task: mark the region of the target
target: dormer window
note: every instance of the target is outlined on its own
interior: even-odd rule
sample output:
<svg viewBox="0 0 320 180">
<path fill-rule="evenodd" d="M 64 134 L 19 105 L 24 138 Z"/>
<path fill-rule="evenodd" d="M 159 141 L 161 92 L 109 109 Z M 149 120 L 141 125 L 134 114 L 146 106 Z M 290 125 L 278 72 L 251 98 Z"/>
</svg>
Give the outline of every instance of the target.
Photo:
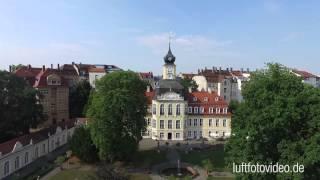
<svg viewBox="0 0 320 180">
<path fill-rule="evenodd" d="M 197 114 L 198 112 L 198 107 L 194 107 L 194 113 Z"/>
<path fill-rule="evenodd" d="M 205 97 L 204 100 L 204 102 L 208 102 L 208 97 Z"/>
<path fill-rule="evenodd" d="M 204 107 L 200 107 L 200 113 L 203 114 L 204 112 Z"/>
<path fill-rule="evenodd" d="M 197 101 L 197 97 L 193 97 L 193 100 L 194 102 Z"/>
<path fill-rule="evenodd" d="M 219 97 L 215 97 L 215 101 L 219 101 Z"/>
<path fill-rule="evenodd" d="M 227 114 L 227 108 L 223 108 L 223 113 L 226 114 Z"/>
</svg>

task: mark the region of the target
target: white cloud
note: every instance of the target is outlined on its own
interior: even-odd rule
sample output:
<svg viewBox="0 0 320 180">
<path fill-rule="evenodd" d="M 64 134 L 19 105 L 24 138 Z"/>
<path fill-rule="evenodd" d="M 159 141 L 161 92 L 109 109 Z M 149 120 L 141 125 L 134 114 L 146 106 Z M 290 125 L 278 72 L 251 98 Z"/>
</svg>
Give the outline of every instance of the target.
<svg viewBox="0 0 320 180">
<path fill-rule="evenodd" d="M 186 54 L 190 54 L 194 53 L 199 52 L 204 55 L 208 54 L 209 53 L 215 53 L 217 54 L 227 50 L 230 45 L 232 45 L 232 41 L 228 40 L 224 41 L 219 41 L 212 38 L 200 35 L 173 35 L 172 41 L 171 43 L 173 47 L 173 48 L 182 53 Z M 137 38 L 138 43 L 145 46 L 149 48 L 154 52 L 158 54 L 159 53 L 163 53 L 164 49 L 166 51 L 168 46 L 169 38 L 169 33 L 159 33 L 161 34 L 156 34 L 141 36 Z"/>
</svg>

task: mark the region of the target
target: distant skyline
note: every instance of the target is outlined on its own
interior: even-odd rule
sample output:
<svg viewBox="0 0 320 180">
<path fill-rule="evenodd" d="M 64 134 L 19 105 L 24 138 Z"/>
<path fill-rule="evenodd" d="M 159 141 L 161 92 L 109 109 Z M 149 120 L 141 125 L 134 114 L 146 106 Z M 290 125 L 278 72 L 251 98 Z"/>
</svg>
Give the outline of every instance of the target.
<svg viewBox="0 0 320 180">
<path fill-rule="evenodd" d="M 246 68 L 255 69 L 264 67 L 266 62 L 278 62 L 289 67 L 305 70 L 320 75 L 319 45 L 320 37 L 320 1 L 314 0 L 305 1 L 297 0 L 245 0 L 241 1 L 231 0 L 222 1 L 204 0 L 197 1 L 167 0 L 156 1 L 144 0 L 135 1 L 125 0 L 86 0 L 58 0 L 52 1 L 30 0 L 0 0 L 0 69 L 8 69 L 9 64 L 29 64 L 40 67 L 44 64 L 49 68 L 51 63 L 56 67 L 58 63 L 62 65 L 68 63 L 113 64 L 121 68 L 144 72 L 152 71 L 156 74 L 161 74 L 163 59 L 168 50 L 169 33 L 173 33 L 172 46 L 173 53 L 176 57 L 177 72 L 196 73 L 199 68 L 216 66 L 226 68 L 231 66 L 235 69 Z"/>
</svg>

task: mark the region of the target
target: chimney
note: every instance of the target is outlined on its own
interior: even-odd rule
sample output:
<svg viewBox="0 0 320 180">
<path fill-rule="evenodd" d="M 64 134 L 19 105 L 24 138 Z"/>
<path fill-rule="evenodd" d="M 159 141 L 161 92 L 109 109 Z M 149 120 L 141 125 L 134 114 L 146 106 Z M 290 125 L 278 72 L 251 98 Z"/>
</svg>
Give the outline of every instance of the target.
<svg viewBox="0 0 320 180">
<path fill-rule="evenodd" d="M 212 92 L 212 88 L 208 88 L 208 91 L 211 95 Z"/>
<path fill-rule="evenodd" d="M 13 66 L 9 65 L 9 72 L 12 72 L 12 67 Z"/>
<path fill-rule="evenodd" d="M 243 68 L 241 68 L 241 72 L 243 72 Z"/>
<path fill-rule="evenodd" d="M 226 68 L 226 71 L 229 71 L 229 68 Z"/>
<path fill-rule="evenodd" d="M 223 68 L 219 67 L 219 71 L 223 70 L 221 69 Z"/>
<path fill-rule="evenodd" d="M 51 64 L 51 69 L 53 69 L 53 64 Z"/>
<path fill-rule="evenodd" d="M 42 71 L 45 71 L 45 65 L 42 66 Z"/>
<path fill-rule="evenodd" d="M 212 67 L 212 71 L 215 71 L 215 67 L 213 65 Z"/>
<path fill-rule="evenodd" d="M 58 70 L 60 70 L 60 65 L 58 63 L 57 66 Z"/>
<path fill-rule="evenodd" d="M 191 93 L 192 93 L 192 87 L 188 87 L 188 92 Z"/>
<path fill-rule="evenodd" d="M 31 69 L 31 65 L 29 63 L 28 65 L 28 69 Z"/>
<path fill-rule="evenodd" d="M 200 69 L 198 69 L 198 75 L 200 73 Z"/>
<path fill-rule="evenodd" d="M 231 73 L 233 70 L 233 68 L 231 66 L 230 69 Z"/>
<path fill-rule="evenodd" d="M 150 87 L 151 86 L 147 85 L 147 92 L 150 92 Z"/>
<path fill-rule="evenodd" d="M 74 61 L 73 63 L 72 61 L 72 65 L 75 65 Z"/>
<path fill-rule="evenodd" d="M 249 72 L 249 68 L 247 68 L 247 72 Z"/>
</svg>

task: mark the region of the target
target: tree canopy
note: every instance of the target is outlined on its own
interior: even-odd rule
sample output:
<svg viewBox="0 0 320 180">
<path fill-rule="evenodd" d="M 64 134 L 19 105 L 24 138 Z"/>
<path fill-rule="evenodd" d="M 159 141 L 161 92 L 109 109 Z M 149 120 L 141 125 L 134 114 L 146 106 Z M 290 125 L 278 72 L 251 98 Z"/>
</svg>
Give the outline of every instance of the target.
<svg viewBox="0 0 320 180">
<path fill-rule="evenodd" d="M 96 82 L 96 89 L 92 96 L 91 102 L 88 107 L 87 114 L 89 118 L 89 124 L 93 141 L 99 151 L 99 157 L 103 160 L 127 159 L 137 150 L 139 141 L 142 139 L 141 132 L 145 130 L 145 122 L 144 118 L 146 114 L 146 107 L 147 109 L 146 99 L 144 93 L 147 85 L 140 79 L 136 73 L 129 71 L 123 71 L 119 72 L 115 72 L 108 74 Z"/>
<path fill-rule="evenodd" d="M 1 131 L 0 142 L 8 140 L 13 137 L 27 133 L 29 133 L 29 129 L 32 127 L 36 127 L 44 118 L 42 114 L 42 105 L 39 104 L 39 98 L 40 94 L 28 84 L 25 80 L 10 73 L 5 71 L 0 71 L 0 118 L 1 116 L 0 125 L 0 133 Z"/>
<path fill-rule="evenodd" d="M 85 113 L 85 108 L 88 101 L 91 89 L 91 86 L 89 82 L 85 81 L 80 81 L 72 87 L 70 88 L 69 97 L 69 106 L 70 116 L 71 118 L 80 117 L 84 117 Z"/>
<path fill-rule="evenodd" d="M 97 150 L 94 144 L 93 143 L 91 138 L 89 129 L 86 127 L 82 126 L 77 128 L 76 128 L 71 140 L 70 140 L 69 144 L 73 154 L 74 154 L 83 161 L 86 162 L 93 162 L 97 160 L 98 159 L 97 155 Z"/>
<path fill-rule="evenodd" d="M 193 80 L 192 79 L 184 78 L 182 80 L 181 78 L 181 82 L 180 80 L 182 86 L 183 86 L 185 91 L 188 91 L 189 87 L 191 87 L 193 91 L 196 91 L 198 87 L 197 83 Z"/>
<path fill-rule="evenodd" d="M 232 136 L 226 147 L 229 163 L 232 168 L 232 163 L 239 164 L 246 162 L 264 164 L 275 163 L 292 165 L 298 163 L 304 165 L 305 171 L 301 174 L 297 173 L 259 174 L 236 174 L 246 179 L 255 179 L 259 178 L 268 179 L 291 179 L 295 178 L 302 179 L 314 179 L 320 175 L 320 90 L 302 83 L 302 79 L 294 75 L 286 68 L 278 64 L 268 64 L 266 70 L 256 72 L 251 75 L 250 80 L 243 89 L 243 93 L 244 101 L 236 107 L 232 119 Z"/>
</svg>

